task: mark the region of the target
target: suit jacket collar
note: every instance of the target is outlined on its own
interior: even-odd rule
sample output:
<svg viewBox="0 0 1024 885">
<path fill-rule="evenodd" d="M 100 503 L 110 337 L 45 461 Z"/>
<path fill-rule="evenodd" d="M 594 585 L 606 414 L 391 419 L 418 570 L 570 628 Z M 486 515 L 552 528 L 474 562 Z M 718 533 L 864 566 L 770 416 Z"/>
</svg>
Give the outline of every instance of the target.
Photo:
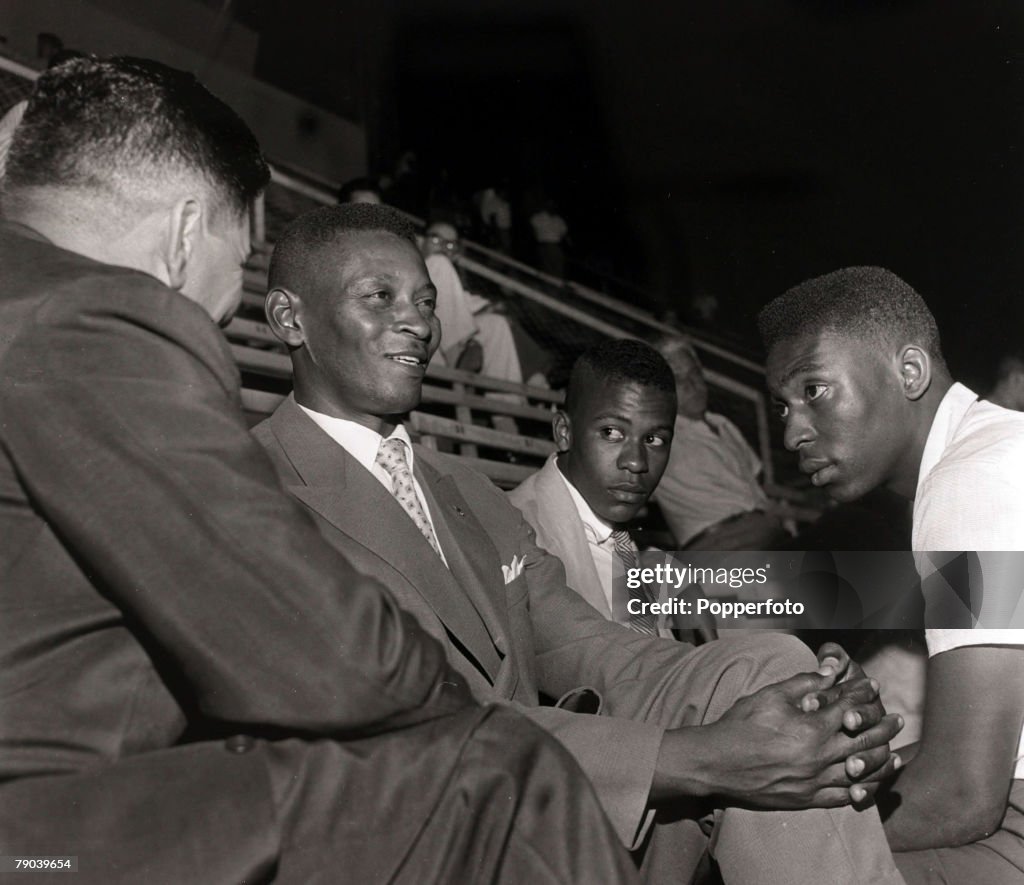
<svg viewBox="0 0 1024 885">
<path fill-rule="evenodd" d="M 322 430 L 289 396 L 269 419 L 271 428 L 300 480 L 288 490 L 338 530 L 371 551 L 400 574 L 426 601 L 454 639 L 464 648 L 493 685 L 501 665 L 501 656 L 495 645 L 495 635 L 501 631 L 501 619 L 485 589 L 487 570 L 500 577 L 500 557 L 477 520 L 471 515 L 452 479 L 425 463 L 424 450 L 417 447 L 416 474 L 427 498 L 438 539 L 452 568 L 447 568 L 396 500 L 383 487 L 380 482 Z"/>
<path fill-rule="evenodd" d="M 560 558 L 565 565 L 568 584 L 594 607 L 608 618 L 612 615 L 595 567 L 583 524 L 575 504 L 561 476 L 553 453 L 538 473 L 533 476 L 536 495 L 538 534 L 541 545 Z"/>
</svg>

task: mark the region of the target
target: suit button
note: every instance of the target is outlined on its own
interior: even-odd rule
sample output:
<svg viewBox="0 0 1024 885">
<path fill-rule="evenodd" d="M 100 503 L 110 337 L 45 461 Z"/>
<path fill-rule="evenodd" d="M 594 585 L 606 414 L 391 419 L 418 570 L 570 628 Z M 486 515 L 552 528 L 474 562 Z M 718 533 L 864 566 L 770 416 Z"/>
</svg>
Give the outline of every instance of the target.
<svg viewBox="0 0 1024 885">
<path fill-rule="evenodd" d="M 224 741 L 225 749 L 229 752 L 237 754 L 241 754 L 249 752 L 255 745 L 255 741 L 251 736 L 245 735 L 235 735 Z"/>
</svg>

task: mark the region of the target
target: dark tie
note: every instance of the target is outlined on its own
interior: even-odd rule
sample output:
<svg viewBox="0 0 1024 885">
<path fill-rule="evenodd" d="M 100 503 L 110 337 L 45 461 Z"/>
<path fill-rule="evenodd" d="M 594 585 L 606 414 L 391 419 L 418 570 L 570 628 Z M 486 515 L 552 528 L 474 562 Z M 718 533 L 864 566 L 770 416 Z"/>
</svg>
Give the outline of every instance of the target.
<svg viewBox="0 0 1024 885">
<path fill-rule="evenodd" d="M 625 571 L 637 567 L 637 547 L 626 530 L 618 530 L 611 533 L 616 554 L 620 557 Z M 654 636 L 658 636 L 657 623 L 657 617 L 652 614 L 629 615 L 628 626 L 638 632 Z M 643 603 L 649 603 L 650 599 L 642 583 L 637 589 L 629 589 L 630 599 L 636 599 Z"/>
<path fill-rule="evenodd" d="M 394 497 L 408 514 L 435 551 L 440 555 L 439 547 L 428 517 L 416 493 L 411 472 L 405 454 L 406 445 L 402 439 L 391 438 L 382 441 L 375 460 L 391 477 Z"/>
</svg>

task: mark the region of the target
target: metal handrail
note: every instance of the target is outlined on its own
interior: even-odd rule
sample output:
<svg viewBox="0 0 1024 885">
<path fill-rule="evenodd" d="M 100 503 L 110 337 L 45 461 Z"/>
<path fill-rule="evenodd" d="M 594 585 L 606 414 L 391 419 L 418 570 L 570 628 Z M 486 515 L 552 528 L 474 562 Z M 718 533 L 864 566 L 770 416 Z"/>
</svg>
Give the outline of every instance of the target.
<svg viewBox="0 0 1024 885">
<path fill-rule="evenodd" d="M 39 78 L 41 72 L 0 54 L 0 70 L 5 70 L 11 73 L 33 81 Z"/>
<path fill-rule="evenodd" d="M 660 333 L 681 333 L 688 336 L 695 347 L 758 374 L 764 374 L 764 366 L 713 343 L 702 339 L 700 330 L 682 324 L 670 325 L 660 320 L 650 312 L 572 280 L 563 280 L 502 253 L 472 241 L 464 241 L 468 250 L 484 255 L 493 261 L 501 263 L 554 287 L 568 289 L 579 297 L 603 308 L 627 317 Z"/>
</svg>

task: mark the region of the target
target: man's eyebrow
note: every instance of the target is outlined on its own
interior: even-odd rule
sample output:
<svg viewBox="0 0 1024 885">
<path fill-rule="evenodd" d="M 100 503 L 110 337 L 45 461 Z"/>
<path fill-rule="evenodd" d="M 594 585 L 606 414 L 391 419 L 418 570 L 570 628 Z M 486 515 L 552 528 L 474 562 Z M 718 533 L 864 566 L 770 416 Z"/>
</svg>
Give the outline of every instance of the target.
<svg viewBox="0 0 1024 885">
<path fill-rule="evenodd" d="M 796 376 L 802 373 L 809 372 L 817 372 L 826 370 L 827 366 L 823 363 L 810 360 L 798 364 L 786 372 L 778 381 L 778 387 L 783 387 Z"/>
</svg>

